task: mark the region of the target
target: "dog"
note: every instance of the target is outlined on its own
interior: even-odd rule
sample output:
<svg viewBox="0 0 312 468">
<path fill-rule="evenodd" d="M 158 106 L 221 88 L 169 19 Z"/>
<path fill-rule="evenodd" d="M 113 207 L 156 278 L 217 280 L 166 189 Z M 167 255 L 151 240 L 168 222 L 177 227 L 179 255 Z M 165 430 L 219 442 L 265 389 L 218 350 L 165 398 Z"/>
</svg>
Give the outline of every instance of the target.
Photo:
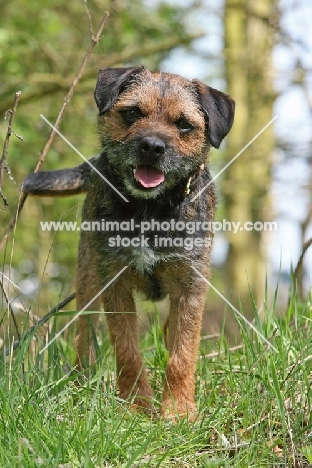
<svg viewBox="0 0 312 468">
<path fill-rule="evenodd" d="M 169 295 L 170 307 L 165 326 L 169 357 L 166 370 L 161 410 L 163 416 L 191 416 L 197 413 L 194 396 L 195 386 L 195 370 L 207 284 L 202 278 L 209 278 L 210 255 L 213 237 L 212 223 L 214 219 L 216 201 L 215 190 L 208 166 L 210 147 L 218 148 L 233 125 L 235 103 L 229 96 L 194 79 L 190 80 L 174 74 L 150 71 L 144 67 L 100 69 L 94 95 L 98 110 L 98 128 L 101 150 L 91 161 L 72 169 L 33 174 L 24 181 L 24 192 L 37 195 L 67 195 L 74 193 L 86 192 L 78 257 L 77 278 L 77 310 L 98 311 L 104 308 L 112 344 L 116 354 L 119 394 L 122 399 L 132 399 L 133 404 L 148 411 L 153 411 L 153 392 L 140 354 L 135 306 L 135 295 L 140 294 L 148 300 L 158 301 Z M 79 315 L 79 333 L 77 339 L 77 368 L 82 369 L 95 362 L 94 335 L 100 314 Z"/>
</svg>

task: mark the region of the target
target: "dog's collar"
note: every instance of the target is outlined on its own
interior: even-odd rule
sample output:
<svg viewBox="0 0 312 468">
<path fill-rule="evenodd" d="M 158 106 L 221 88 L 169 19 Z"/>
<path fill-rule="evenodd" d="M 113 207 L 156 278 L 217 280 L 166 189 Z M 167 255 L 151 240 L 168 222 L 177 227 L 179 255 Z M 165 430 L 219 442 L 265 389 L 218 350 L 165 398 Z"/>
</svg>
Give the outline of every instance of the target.
<svg viewBox="0 0 312 468">
<path fill-rule="evenodd" d="M 199 170 L 188 179 L 185 190 L 184 191 L 184 198 L 186 198 L 190 193 L 192 189 L 196 184 L 197 181 L 200 176 L 202 170 L 203 172 L 204 168 L 204 163 L 200 166 Z"/>
</svg>

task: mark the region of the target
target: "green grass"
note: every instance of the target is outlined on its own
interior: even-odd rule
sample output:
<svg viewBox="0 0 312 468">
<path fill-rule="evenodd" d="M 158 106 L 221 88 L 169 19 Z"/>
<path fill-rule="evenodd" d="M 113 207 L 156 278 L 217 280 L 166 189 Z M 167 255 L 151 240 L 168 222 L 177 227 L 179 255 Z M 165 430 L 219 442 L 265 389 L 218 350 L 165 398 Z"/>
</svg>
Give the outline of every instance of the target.
<svg viewBox="0 0 312 468">
<path fill-rule="evenodd" d="M 254 324 L 277 348 L 278 354 L 265 344 L 244 324 L 240 324 L 242 340 L 239 346 L 231 347 L 222 336 L 216 350 L 209 339 L 202 340 L 198 362 L 196 397 L 199 413 L 196 422 L 180 420 L 176 423 L 133 412 L 117 395 L 114 377 L 114 357 L 106 337 L 99 344 L 102 365 L 97 368 L 91 378 L 77 385 L 69 371 L 74 358 L 71 336 L 66 342 L 61 338 L 57 339 L 42 356 L 38 354 L 38 344 L 29 349 L 29 341 L 1 364 L 0 397 L 0 468 L 31 467 L 219 467 L 307 467 L 312 465 L 312 420 L 311 416 L 312 396 L 312 302 L 301 303 L 294 294 L 285 317 L 276 318 L 271 310 L 263 323 L 256 316 Z M 151 329 L 142 339 L 142 351 L 155 393 L 155 405 L 159 407 L 167 353 L 163 343 L 159 321 L 157 315 L 151 321 Z M 56 332 L 52 329 L 50 338 Z"/>
</svg>

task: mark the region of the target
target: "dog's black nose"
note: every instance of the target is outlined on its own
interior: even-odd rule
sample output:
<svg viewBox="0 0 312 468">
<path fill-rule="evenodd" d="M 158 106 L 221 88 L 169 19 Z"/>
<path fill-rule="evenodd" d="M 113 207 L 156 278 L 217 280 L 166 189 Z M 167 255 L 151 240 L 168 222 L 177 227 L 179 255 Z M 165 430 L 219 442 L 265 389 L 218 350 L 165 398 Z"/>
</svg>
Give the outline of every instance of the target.
<svg viewBox="0 0 312 468">
<path fill-rule="evenodd" d="M 164 141 L 157 137 L 144 137 L 141 141 L 139 147 L 142 156 L 156 156 L 158 157 L 163 155 L 165 151 L 166 147 Z"/>
</svg>

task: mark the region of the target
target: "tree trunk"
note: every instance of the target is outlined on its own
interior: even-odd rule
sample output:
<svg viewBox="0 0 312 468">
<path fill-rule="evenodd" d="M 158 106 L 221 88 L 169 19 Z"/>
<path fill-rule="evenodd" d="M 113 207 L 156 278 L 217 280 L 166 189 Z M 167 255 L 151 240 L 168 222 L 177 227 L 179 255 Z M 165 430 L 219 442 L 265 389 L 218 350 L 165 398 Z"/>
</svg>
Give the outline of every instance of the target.
<svg viewBox="0 0 312 468">
<path fill-rule="evenodd" d="M 228 137 L 226 163 L 231 160 L 272 118 L 272 110 L 274 99 L 272 88 L 272 69 L 271 60 L 274 32 L 269 22 L 273 8 L 271 0 L 264 0 L 257 2 L 250 0 L 226 0 L 224 10 L 224 42 L 225 68 L 228 92 L 236 100 L 236 113 L 234 125 Z M 224 173 L 221 192 L 224 199 L 225 215 L 227 220 L 241 223 L 242 230 L 244 222 L 268 221 L 271 217 L 270 200 L 271 167 L 273 144 L 274 146 L 272 125 L 252 143 Z M 266 252 L 266 232 L 239 230 L 236 235 L 231 230 L 225 234 L 229 243 L 229 250 L 226 267 L 227 289 L 228 298 L 237 306 L 241 302 L 245 314 L 249 315 L 252 310 L 249 288 L 258 304 L 263 295 L 267 263 Z"/>
</svg>

